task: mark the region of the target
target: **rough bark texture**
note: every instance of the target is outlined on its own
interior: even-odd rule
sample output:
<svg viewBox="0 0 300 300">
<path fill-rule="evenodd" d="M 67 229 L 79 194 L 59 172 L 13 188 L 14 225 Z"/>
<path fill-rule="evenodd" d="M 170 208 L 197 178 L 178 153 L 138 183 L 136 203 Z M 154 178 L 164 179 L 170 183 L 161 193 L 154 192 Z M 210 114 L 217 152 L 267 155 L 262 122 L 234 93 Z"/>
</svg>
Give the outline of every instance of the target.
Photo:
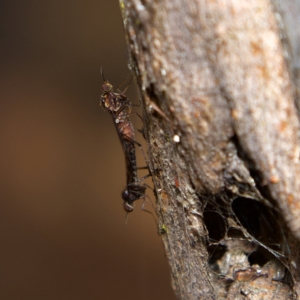
<svg viewBox="0 0 300 300">
<path fill-rule="evenodd" d="M 171 268 L 173 288 L 180 299 L 291 299 L 300 296 L 299 284 L 300 192 L 299 141 L 298 135 L 299 125 L 295 103 L 292 70 L 286 66 L 289 57 L 284 56 L 284 48 L 280 36 L 281 31 L 275 16 L 275 8 L 268 0 L 197 0 L 193 1 L 175 0 L 128 0 L 120 2 L 132 61 L 131 65 L 136 76 L 144 108 L 145 136 L 149 146 L 149 161 L 157 198 L 157 209 L 162 237 Z"/>
</svg>

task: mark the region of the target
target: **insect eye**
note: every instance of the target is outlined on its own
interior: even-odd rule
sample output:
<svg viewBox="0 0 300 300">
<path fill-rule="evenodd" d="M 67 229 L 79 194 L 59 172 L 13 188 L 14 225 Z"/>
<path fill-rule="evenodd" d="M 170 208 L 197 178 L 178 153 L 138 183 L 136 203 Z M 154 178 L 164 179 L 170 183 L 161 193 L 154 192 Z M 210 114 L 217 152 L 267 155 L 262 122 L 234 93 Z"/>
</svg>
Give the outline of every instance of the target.
<svg viewBox="0 0 300 300">
<path fill-rule="evenodd" d="M 124 201 L 128 201 L 129 199 L 129 197 L 130 195 L 128 190 L 124 190 L 122 193 L 122 197 Z"/>
<path fill-rule="evenodd" d="M 102 90 L 105 92 L 110 92 L 112 89 L 112 85 L 108 83 L 104 83 L 102 86 Z"/>
</svg>

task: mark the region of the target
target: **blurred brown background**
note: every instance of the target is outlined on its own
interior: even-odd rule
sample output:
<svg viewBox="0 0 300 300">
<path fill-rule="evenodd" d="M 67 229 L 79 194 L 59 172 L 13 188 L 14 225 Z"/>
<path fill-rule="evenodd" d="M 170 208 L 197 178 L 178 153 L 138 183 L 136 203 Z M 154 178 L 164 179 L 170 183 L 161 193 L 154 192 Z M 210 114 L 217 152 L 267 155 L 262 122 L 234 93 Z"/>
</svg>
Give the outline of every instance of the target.
<svg viewBox="0 0 300 300">
<path fill-rule="evenodd" d="M 155 223 L 151 215 L 141 210 L 141 201 L 130 216 L 126 226 L 120 193 L 125 186 L 125 165 L 122 150 L 110 116 L 99 105 L 102 81 L 100 67 L 104 69 L 106 77 L 117 87 L 129 74 L 127 67 L 128 58 L 118 1 L 105 0 L 99 1 L 47 1 L 0 1 L 0 165 L 1 175 L 0 204 L 0 299 L 64 299 L 89 299 L 175 299 L 170 286 L 169 269 Z M 133 83 L 127 93 L 134 103 L 138 103 L 136 90 Z"/>
</svg>

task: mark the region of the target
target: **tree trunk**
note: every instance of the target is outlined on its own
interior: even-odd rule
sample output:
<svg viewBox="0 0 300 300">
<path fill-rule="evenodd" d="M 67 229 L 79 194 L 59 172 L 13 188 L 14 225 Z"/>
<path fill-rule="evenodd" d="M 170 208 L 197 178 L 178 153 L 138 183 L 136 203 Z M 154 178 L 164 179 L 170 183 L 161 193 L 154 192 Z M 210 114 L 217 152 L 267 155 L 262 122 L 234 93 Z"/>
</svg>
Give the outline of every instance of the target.
<svg viewBox="0 0 300 300">
<path fill-rule="evenodd" d="M 136 77 L 142 99 L 145 136 L 148 143 L 149 165 L 155 188 L 160 231 L 171 268 L 173 287 L 179 299 L 295 299 L 300 295 L 299 276 L 300 203 L 299 126 L 296 97 L 295 52 L 291 51 L 291 45 L 276 11 L 280 6 L 281 1 L 270 2 L 266 0 L 164 0 L 120 0 L 131 60 L 131 66 Z"/>
</svg>

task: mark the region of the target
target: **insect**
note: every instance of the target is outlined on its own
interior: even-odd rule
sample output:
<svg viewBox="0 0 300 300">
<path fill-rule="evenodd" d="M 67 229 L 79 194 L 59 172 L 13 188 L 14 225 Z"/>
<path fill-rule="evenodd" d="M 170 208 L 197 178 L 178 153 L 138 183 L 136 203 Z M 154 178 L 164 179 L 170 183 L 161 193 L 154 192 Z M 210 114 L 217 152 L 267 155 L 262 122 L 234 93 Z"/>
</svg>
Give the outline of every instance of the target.
<svg viewBox="0 0 300 300">
<path fill-rule="evenodd" d="M 123 205 L 126 212 L 132 212 L 134 208 L 133 202 L 137 200 L 145 197 L 146 185 L 141 182 L 151 175 L 147 175 L 139 179 L 137 173 L 137 163 L 135 145 L 142 147 L 139 143 L 135 141 L 134 127 L 129 117 L 132 109 L 132 105 L 128 97 L 124 94 L 126 90 L 119 93 L 114 93 L 112 83 L 111 85 L 107 79 L 106 81 L 102 72 L 104 82 L 102 86 L 102 92 L 100 104 L 109 112 L 112 117 L 121 142 L 125 157 L 126 165 L 127 184 L 125 189 L 122 193 L 122 197 L 124 201 Z"/>
</svg>

